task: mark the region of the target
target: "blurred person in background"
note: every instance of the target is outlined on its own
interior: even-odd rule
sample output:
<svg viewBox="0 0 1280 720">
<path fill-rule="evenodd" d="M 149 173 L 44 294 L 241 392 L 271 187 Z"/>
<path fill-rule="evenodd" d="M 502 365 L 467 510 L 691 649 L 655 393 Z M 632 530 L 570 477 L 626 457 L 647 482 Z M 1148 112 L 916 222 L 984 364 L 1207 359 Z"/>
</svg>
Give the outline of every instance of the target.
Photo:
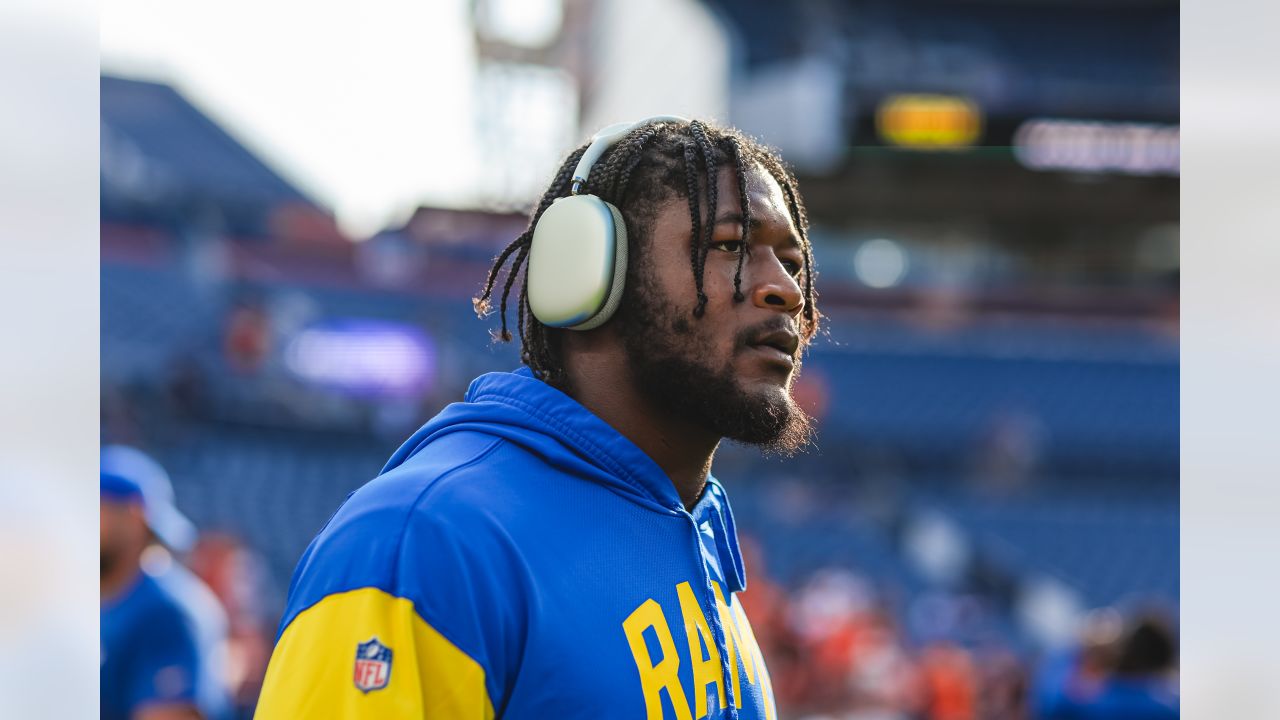
<svg viewBox="0 0 1280 720">
<path fill-rule="evenodd" d="M 1036 701 L 1037 716 L 1045 718 L 1070 717 L 1075 705 L 1081 704 L 1097 695 L 1103 682 L 1113 668 L 1124 620 L 1117 611 L 1111 608 L 1102 608 L 1089 613 L 1084 620 L 1077 644 L 1063 651 L 1053 653 L 1043 660 L 1036 681 Z"/>
<path fill-rule="evenodd" d="M 947 642 L 935 642 L 924 648 L 919 657 L 919 671 L 925 708 L 923 716 L 929 720 L 977 720 L 978 676 L 972 657 L 968 651 L 958 645 Z"/>
<path fill-rule="evenodd" d="M 102 448 L 100 479 L 101 530 L 100 545 L 101 633 L 100 701 L 102 718 L 114 720 L 227 720 L 230 707 L 225 682 L 226 618 L 213 593 L 169 554 L 191 548 L 196 529 L 173 505 L 172 486 L 165 470 L 149 456 L 131 447 L 114 445 Z"/>
<path fill-rule="evenodd" d="M 847 716 L 847 720 L 903 720 L 916 717 L 921 703 L 920 678 L 914 661 L 907 652 L 892 616 L 886 609 L 877 607 L 864 614 L 850 651 L 848 684 L 852 692 L 851 706 L 856 710 Z"/>
<path fill-rule="evenodd" d="M 271 351 L 272 331 L 270 320 L 264 307 L 256 298 L 246 296 L 240 299 L 227 316 L 224 339 L 224 354 L 228 365 L 236 371 L 243 374 L 251 374 L 260 370 Z"/>
<path fill-rule="evenodd" d="M 777 716 L 770 677 L 737 594 L 745 587 L 745 569 L 726 492 L 710 472 L 713 457 L 723 437 L 784 454 L 807 446 L 811 426 L 790 393 L 801 355 L 818 326 L 806 217 L 792 177 L 775 154 L 740 133 L 695 121 L 665 119 L 618 132 L 585 178 L 586 191 L 617 208 L 618 255 L 628 257 L 614 315 L 579 333 L 545 324 L 532 313 L 528 295 L 534 275 L 522 273 L 538 223 L 554 202 L 580 190 L 571 178 L 589 145 L 566 157 L 523 234 L 497 258 L 476 308 L 483 313 L 497 286 L 502 307 L 501 339 L 511 339 L 505 312 L 517 281 L 526 278 L 514 297 L 526 368 L 478 377 L 464 398 L 433 418 L 395 453 L 380 476 L 352 494 L 311 544 L 298 565 L 257 711 L 260 719 L 307 717 L 578 717 L 773 718 Z M 572 264 L 573 257 L 552 258 L 548 273 Z M 511 259 L 504 285 L 496 280 Z"/>
<path fill-rule="evenodd" d="M 871 605 L 870 590 L 862 578 L 843 568 L 824 568 L 814 573 L 796 594 L 791 605 L 790 622 L 801 639 L 807 660 L 803 669 L 810 680 L 802 699 L 805 707 L 821 710 L 829 710 L 847 707 L 851 702 L 851 683 L 847 681 L 853 675 L 854 649 L 863 631 Z"/>
<path fill-rule="evenodd" d="M 1168 622 L 1160 613 L 1140 612 L 1124 623 L 1114 609 L 1093 613 L 1084 631 L 1081 646 L 1075 651 L 1047 663 L 1041 675 L 1037 701 L 1038 717 L 1044 720 L 1172 720 L 1180 717 L 1176 672 L 1178 643 Z"/>
<path fill-rule="evenodd" d="M 252 717 L 272 647 L 271 624 L 275 618 L 268 619 L 268 599 L 272 597 L 267 568 L 261 556 L 235 536 L 224 532 L 207 532 L 202 534 L 190 554 L 188 566 L 213 592 L 226 612 L 229 622 L 227 679 L 237 717 L 244 718 Z"/>
<path fill-rule="evenodd" d="M 1076 716 L 1085 720 L 1173 720 L 1179 717 L 1179 707 L 1176 672 L 1177 658 L 1177 642 L 1169 622 L 1158 613 L 1139 613 L 1131 622 L 1120 642 L 1114 668 L 1097 693 L 1078 708 Z"/>
<path fill-rule="evenodd" d="M 977 662 L 979 670 L 981 691 L 978 698 L 979 717 L 985 720 L 1028 720 L 1028 683 L 1027 670 L 1022 659 L 1008 648 L 997 645 L 983 648 Z"/>
</svg>

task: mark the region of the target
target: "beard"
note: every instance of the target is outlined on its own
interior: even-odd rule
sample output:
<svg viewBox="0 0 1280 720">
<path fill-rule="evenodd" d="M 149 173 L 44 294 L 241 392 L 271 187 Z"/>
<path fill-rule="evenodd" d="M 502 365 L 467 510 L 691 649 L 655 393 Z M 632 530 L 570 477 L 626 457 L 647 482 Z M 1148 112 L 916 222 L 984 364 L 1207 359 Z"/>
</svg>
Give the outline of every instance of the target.
<svg viewBox="0 0 1280 720">
<path fill-rule="evenodd" d="M 748 349 L 747 340 L 768 326 L 758 326 L 739 333 L 734 342 L 734 353 L 718 365 L 709 363 L 702 349 L 714 345 L 700 331 L 699 321 L 654 301 L 655 291 L 643 278 L 636 278 L 631 300 L 618 315 L 632 373 L 641 391 L 661 409 L 705 427 L 722 437 L 758 448 L 767 455 L 793 456 L 812 442 L 814 421 L 795 403 L 790 391 L 790 381 L 776 393 L 748 393 L 739 381 L 733 362 L 737 353 Z M 798 358 L 792 378 L 801 370 Z"/>
</svg>

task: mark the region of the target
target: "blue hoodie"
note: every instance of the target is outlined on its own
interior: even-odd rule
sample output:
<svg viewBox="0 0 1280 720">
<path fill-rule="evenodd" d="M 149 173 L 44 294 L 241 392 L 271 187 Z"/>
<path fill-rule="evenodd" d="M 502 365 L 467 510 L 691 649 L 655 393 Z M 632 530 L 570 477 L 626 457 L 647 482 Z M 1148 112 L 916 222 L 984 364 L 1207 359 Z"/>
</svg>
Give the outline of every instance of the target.
<svg viewBox="0 0 1280 720">
<path fill-rule="evenodd" d="M 775 718 L 773 695 L 764 661 L 736 594 L 745 589 L 745 572 L 724 487 L 712 477 L 692 512 L 686 512 L 670 479 L 643 451 L 587 409 L 523 369 L 483 375 L 472 383 L 463 402 L 450 405 L 411 437 L 393 456 L 378 477 L 352 494 L 310 545 L 298 565 L 257 711 L 257 718 L 678 718 Z"/>
</svg>

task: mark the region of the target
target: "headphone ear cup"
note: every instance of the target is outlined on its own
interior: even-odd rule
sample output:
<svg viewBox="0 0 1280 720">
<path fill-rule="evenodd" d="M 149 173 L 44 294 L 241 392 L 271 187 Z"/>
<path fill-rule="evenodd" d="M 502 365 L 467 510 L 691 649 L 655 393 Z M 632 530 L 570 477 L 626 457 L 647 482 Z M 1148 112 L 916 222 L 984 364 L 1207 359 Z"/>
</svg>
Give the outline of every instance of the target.
<svg viewBox="0 0 1280 720">
<path fill-rule="evenodd" d="M 589 319 L 570 328 L 576 330 L 589 330 L 598 327 L 609 320 L 620 305 L 625 284 L 628 255 L 628 235 L 625 222 L 619 209 L 606 201 L 601 201 L 613 217 L 613 227 L 612 238 L 614 246 L 613 256 L 614 260 L 611 284 L 605 301 L 600 310 Z"/>
<path fill-rule="evenodd" d="M 529 254 L 527 282 L 529 307 L 536 319 L 551 327 L 586 330 L 602 325 L 616 309 L 621 297 L 627 258 L 626 229 L 620 211 L 594 195 L 578 195 L 557 199 L 542 215 L 535 226 Z"/>
</svg>

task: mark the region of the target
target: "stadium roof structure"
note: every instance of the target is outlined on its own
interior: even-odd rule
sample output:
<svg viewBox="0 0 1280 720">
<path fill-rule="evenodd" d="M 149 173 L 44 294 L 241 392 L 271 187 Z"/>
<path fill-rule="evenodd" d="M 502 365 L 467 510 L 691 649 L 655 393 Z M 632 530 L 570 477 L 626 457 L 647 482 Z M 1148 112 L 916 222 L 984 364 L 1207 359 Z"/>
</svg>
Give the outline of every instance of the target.
<svg viewBox="0 0 1280 720">
<path fill-rule="evenodd" d="M 280 175 L 171 86 L 161 83 L 103 75 L 100 80 L 101 134 L 101 173 L 104 216 L 184 212 L 206 213 L 216 208 L 230 231 L 255 234 L 266 230 L 273 212 L 282 206 L 306 208 L 328 216 L 330 212 Z"/>
</svg>

